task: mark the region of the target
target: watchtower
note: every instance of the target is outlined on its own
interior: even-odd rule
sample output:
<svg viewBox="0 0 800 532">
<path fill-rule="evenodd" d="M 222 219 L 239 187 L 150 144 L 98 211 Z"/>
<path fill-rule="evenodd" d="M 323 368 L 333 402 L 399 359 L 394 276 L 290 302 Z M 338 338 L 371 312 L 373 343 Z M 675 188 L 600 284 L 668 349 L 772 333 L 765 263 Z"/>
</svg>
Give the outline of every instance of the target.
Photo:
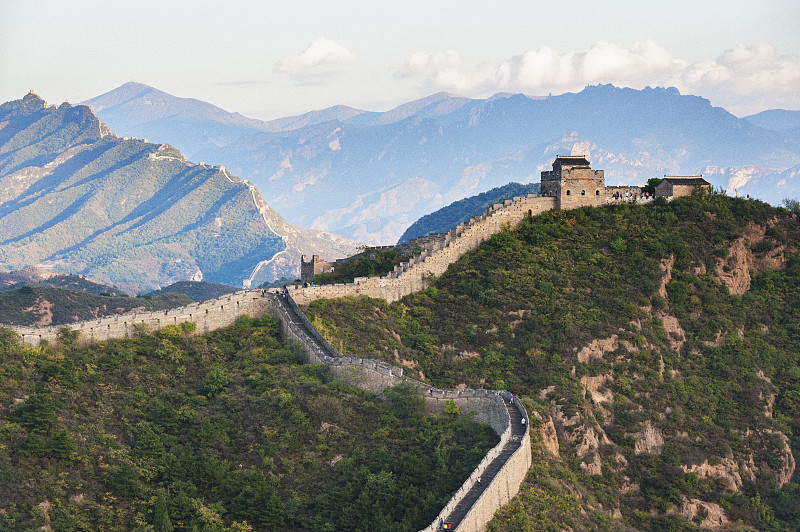
<svg viewBox="0 0 800 532">
<path fill-rule="evenodd" d="M 597 206 L 605 204 L 604 170 L 592 170 L 586 157 L 582 155 L 557 156 L 552 165 L 553 171 L 542 171 L 541 176 L 541 192 L 557 198 L 556 209 L 570 209 L 585 206 Z"/>
</svg>

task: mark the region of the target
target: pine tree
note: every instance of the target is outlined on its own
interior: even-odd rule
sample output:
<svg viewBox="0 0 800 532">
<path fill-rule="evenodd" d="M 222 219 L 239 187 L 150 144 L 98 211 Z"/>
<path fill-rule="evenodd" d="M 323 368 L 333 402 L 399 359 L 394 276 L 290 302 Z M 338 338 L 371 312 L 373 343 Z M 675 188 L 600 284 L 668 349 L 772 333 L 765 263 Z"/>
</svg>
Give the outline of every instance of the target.
<svg viewBox="0 0 800 532">
<path fill-rule="evenodd" d="M 169 518 L 166 499 L 163 491 L 158 494 L 155 502 L 153 511 L 154 513 L 153 522 L 154 528 L 156 532 L 173 532 L 173 526 Z"/>
</svg>

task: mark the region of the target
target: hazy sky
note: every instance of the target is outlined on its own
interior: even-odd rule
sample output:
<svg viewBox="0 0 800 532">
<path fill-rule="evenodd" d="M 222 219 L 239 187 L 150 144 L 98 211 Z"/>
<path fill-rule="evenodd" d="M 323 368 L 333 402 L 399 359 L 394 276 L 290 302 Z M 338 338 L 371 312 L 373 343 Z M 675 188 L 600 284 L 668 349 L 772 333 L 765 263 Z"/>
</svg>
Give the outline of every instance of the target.
<svg viewBox="0 0 800 532">
<path fill-rule="evenodd" d="M 32 88 L 50 103 L 80 102 L 136 80 L 177 96 L 197 98 L 255 118 L 270 119 L 340 104 L 379 111 L 441 90 L 472 97 L 486 97 L 498 91 L 542 95 L 576 91 L 588 84 L 607 83 L 638 88 L 648 85 L 677 86 L 683 93 L 698 94 L 740 116 L 771 108 L 800 109 L 800 0 L 636 0 L 413 1 L 383 2 L 378 0 L 294 1 L 0 0 L 0 102 L 20 98 Z"/>
</svg>

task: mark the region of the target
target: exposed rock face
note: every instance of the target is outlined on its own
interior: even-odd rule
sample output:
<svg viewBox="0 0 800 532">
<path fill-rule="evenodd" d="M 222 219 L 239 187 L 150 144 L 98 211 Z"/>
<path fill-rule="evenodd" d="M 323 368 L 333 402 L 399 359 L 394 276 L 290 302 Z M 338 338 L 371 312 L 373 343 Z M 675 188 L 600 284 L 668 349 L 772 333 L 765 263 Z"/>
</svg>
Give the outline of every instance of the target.
<svg viewBox="0 0 800 532">
<path fill-rule="evenodd" d="M 543 421 L 538 430 L 545 450 L 556 457 L 560 457 L 560 451 L 556 429 L 554 424 L 552 418 L 548 417 L 547 421 Z M 531 416 L 542 419 L 538 412 L 532 411 Z"/>
<path fill-rule="evenodd" d="M 583 363 L 587 363 L 593 359 L 602 359 L 605 354 L 614 351 L 619 348 L 618 336 L 615 334 L 605 339 L 598 339 L 594 340 L 580 350 L 577 356 L 579 362 Z"/>
<path fill-rule="evenodd" d="M 664 438 L 661 430 L 653 426 L 650 420 L 646 420 L 644 426 L 644 430 L 639 435 L 634 447 L 634 454 L 638 455 L 643 453 L 659 455 L 662 453 L 664 445 Z"/>
<path fill-rule="evenodd" d="M 593 453 L 591 460 L 583 462 L 580 465 L 581 469 L 588 475 L 602 475 L 602 462 L 598 453 Z"/>
<path fill-rule="evenodd" d="M 676 351 L 680 351 L 680 350 L 686 341 L 686 335 L 678 320 L 673 316 L 666 314 L 662 314 L 661 317 L 662 326 L 667 334 L 668 340 L 671 348 Z"/>
<path fill-rule="evenodd" d="M 727 259 L 719 259 L 714 270 L 715 277 L 728 288 L 731 293 L 737 295 L 742 295 L 751 287 L 751 271 L 758 272 L 768 269 L 783 269 L 786 264 L 785 247 L 781 245 L 762 256 L 756 257 L 748 247 L 748 241 L 751 246 L 764 240 L 767 227 L 751 223 L 745 229 L 743 236 L 733 242 L 730 246 L 730 253 Z"/>
<path fill-rule="evenodd" d="M 780 488 L 790 481 L 795 471 L 796 466 L 796 462 L 792 453 L 788 437 L 783 432 L 777 431 L 765 431 L 769 434 L 776 435 L 779 439 L 781 447 L 779 459 L 782 465 L 780 469 L 773 472 L 774 474 L 777 487 Z"/>
<path fill-rule="evenodd" d="M 660 318 L 663 327 L 667 335 L 670 346 L 673 350 L 678 351 L 682 348 L 686 340 L 685 332 L 678 321 L 675 317 L 663 312 L 659 312 L 655 314 Z M 658 291 L 658 295 L 663 298 L 668 298 L 666 286 L 671 280 L 674 261 L 674 256 L 670 256 L 670 259 L 661 259 L 661 267 L 664 273 L 661 284 Z"/>
<path fill-rule="evenodd" d="M 732 294 L 741 295 L 750 289 L 751 279 L 749 268 L 748 251 L 745 246 L 743 237 L 733 242 L 730 247 L 730 254 L 727 260 L 719 260 L 715 268 L 715 275 L 718 280 L 727 287 Z M 728 272 L 725 270 L 727 265 Z"/>
<path fill-rule="evenodd" d="M 678 512 L 692 522 L 699 515 L 702 519 L 700 526 L 701 528 L 711 530 L 721 530 L 727 525 L 729 521 L 724 511 L 718 504 L 707 502 L 697 499 L 692 499 L 688 500 L 684 500 Z"/>
<path fill-rule="evenodd" d="M 607 374 L 593 377 L 585 376 L 581 376 L 581 383 L 584 389 L 584 396 L 586 391 L 590 393 L 592 401 L 603 417 L 603 424 L 607 425 L 613 421 L 613 409 L 606 407 L 606 403 L 613 406 L 614 396 L 614 392 L 607 385 L 614 382 L 612 372 Z"/>
<path fill-rule="evenodd" d="M 663 298 L 667 297 L 666 285 L 671 281 L 672 271 L 673 266 L 674 262 L 674 256 L 670 256 L 670 259 L 661 259 L 661 268 L 664 273 L 661 284 L 658 291 L 658 295 Z"/>
<path fill-rule="evenodd" d="M 740 468 L 732 456 L 721 459 L 714 465 L 710 465 L 708 459 L 701 463 L 689 466 L 683 465 L 681 467 L 685 472 L 689 473 L 693 472 L 697 474 L 699 478 L 711 478 L 720 482 L 727 490 L 740 493 L 742 489 L 742 479 L 740 473 Z"/>
<path fill-rule="evenodd" d="M 611 389 L 606 387 L 606 383 L 613 383 L 614 379 L 612 373 L 592 377 L 588 376 L 581 377 L 581 383 L 585 390 L 591 394 L 592 400 L 593 402 L 598 404 L 605 403 L 613 403 L 614 398 L 614 394 Z"/>
</svg>

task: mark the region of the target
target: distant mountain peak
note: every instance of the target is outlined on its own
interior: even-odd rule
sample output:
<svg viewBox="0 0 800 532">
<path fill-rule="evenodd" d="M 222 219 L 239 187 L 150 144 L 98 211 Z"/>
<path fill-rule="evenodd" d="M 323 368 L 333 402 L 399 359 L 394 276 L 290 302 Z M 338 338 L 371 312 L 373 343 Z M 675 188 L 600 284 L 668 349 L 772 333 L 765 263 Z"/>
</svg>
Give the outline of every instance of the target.
<svg viewBox="0 0 800 532">
<path fill-rule="evenodd" d="M 37 101 L 44 103 L 46 103 L 44 99 L 43 99 L 31 89 L 28 94 L 27 94 L 23 97 L 22 101 L 27 104 L 32 102 Z"/>
</svg>

